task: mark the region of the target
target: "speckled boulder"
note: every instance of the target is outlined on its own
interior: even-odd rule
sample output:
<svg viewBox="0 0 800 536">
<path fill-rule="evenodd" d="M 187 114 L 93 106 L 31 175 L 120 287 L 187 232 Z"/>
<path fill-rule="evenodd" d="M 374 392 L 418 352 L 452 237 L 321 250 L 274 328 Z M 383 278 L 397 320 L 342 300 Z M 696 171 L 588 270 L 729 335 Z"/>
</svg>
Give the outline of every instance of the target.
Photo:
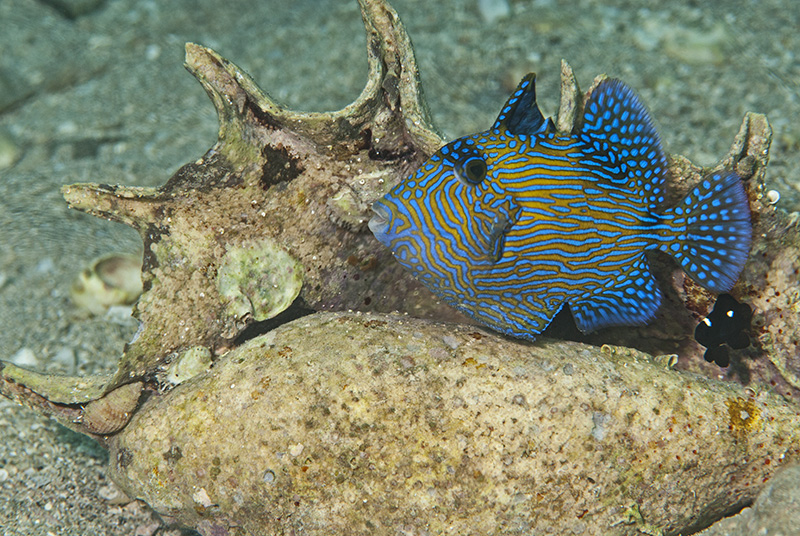
<svg viewBox="0 0 800 536">
<path fill-rule="evenodd" d="M 520 343 L 467 326 L 444 325 L 393 315 L 326 313 L 304 317 L 232 350 L 208 371 L 145 403 L 125 428 L 110 440 L 110 476 L 131 496 L 142 498 L 158 512 L 210 534 L 543 534 L 675 534 L 701 528 L 751 500 L 775 470 L 800 452 L 799 411 L 775 395 L 666 368 L 668 360 L 626 349 L 557 342 Z"/>
</svg>

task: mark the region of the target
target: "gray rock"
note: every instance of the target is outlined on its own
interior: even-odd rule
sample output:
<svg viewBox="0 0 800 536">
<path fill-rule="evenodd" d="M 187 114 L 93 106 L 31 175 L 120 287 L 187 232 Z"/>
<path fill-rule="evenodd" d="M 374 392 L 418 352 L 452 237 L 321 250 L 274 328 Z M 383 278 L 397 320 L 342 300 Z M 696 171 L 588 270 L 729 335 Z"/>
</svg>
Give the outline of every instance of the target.
<svg viewBox="0 0 800 536">
<path fill-rule="evenodd" d="M 768 483 L 758 497 L 752 507 L 746 508 L 737 515 L 724 519 L 707 529 L 699 533 L 698 536 L 791 536 L 800 533 L 800 465 L 792 465 L 778 472 Z"/>
</svg>

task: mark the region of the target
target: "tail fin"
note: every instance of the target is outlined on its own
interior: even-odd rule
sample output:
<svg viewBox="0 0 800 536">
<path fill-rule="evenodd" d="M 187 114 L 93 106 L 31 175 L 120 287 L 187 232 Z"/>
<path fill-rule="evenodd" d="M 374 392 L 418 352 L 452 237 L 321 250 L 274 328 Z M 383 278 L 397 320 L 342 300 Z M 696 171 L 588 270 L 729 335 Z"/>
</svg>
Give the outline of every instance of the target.
<svg viewBox="0 0 800 536">
<path fill-rule="evenodd" d="M 687 273 L 698 283 L 712 292 L 725 292 L 734 285 L 741 272 L 749 252 L 752 232 L 748 199 L 741 180 L 736 173 L 722 171 L 705 178 L 702 183 L 692 190 L 678 206 L 667 211 L 667 215 L 671 215 L 675 234 L 670 242 L 662 244 L 661 248 L 675 257 Z"/>
</svg>

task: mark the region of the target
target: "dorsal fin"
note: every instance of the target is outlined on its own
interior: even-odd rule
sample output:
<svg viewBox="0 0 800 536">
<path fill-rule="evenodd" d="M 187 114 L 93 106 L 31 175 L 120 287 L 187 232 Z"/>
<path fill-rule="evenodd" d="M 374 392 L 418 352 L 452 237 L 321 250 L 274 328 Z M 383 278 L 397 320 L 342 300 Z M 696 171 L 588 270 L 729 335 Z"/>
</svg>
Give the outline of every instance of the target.
<svg viewBox="0 0 800 536">
<path fill-rule="evenodd" d="M 586 145 L 585 153 L 614 171 L 625 183 L 627 188 L 640 193 L 647 203 L 650 210 L 654 210 L 664 199 L 664 186 L 667 163 L 658 135 L 647 110 L 633 91 L 619 80 L 609 79 L 601 82 L 592 92 L 585 105 L 582 126 L 578 135 Z"/>
<path fill-rule="evenodd" d="M 535 73 L 530 73 L 521 80 L 515 91 L 507 101 L 494 124 L 492 130 L 504 129 L 515 135 L 533 135 L 541 132 L 548 126 L 536 102 L 535 83 Z"/>
</svg>

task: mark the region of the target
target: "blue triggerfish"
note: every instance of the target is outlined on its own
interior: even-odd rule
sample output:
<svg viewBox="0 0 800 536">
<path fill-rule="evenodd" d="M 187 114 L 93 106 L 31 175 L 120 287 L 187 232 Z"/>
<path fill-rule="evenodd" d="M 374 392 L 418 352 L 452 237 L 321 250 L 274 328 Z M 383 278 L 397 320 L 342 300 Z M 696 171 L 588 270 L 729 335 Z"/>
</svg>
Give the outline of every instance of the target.
<svg viewBox="0 0 800 536">
<path fill-rule="evenodd" d="M 751 226 L 748 199 L 740 177 L 732 172 L 716 172 L 705 178 L 673 208 L 663 208 L 668 162 L 648 112 L 634 92 L 619 80 L 604 80 L 591 92 L 574 133 L 557 132 L 551 120 L 545 120 L 536 103 L 534 74 L 525 76 L 489 130 L 460 138 L 442 147 L 421 167 L 374 204 L 369 227 L 379 241 L 393 250 L 395 258 L 427 287 L 448 304 L 499 332 L 533 340 L 567 304 L 578 328 L 585 333 L 608 326 L 645 324 L 653 318 L 663 298 L 644 253 L 656 249 L 669 253 L 696 282 L 716 294 L 732 288 L 750 252 Z"/>
</svg>

